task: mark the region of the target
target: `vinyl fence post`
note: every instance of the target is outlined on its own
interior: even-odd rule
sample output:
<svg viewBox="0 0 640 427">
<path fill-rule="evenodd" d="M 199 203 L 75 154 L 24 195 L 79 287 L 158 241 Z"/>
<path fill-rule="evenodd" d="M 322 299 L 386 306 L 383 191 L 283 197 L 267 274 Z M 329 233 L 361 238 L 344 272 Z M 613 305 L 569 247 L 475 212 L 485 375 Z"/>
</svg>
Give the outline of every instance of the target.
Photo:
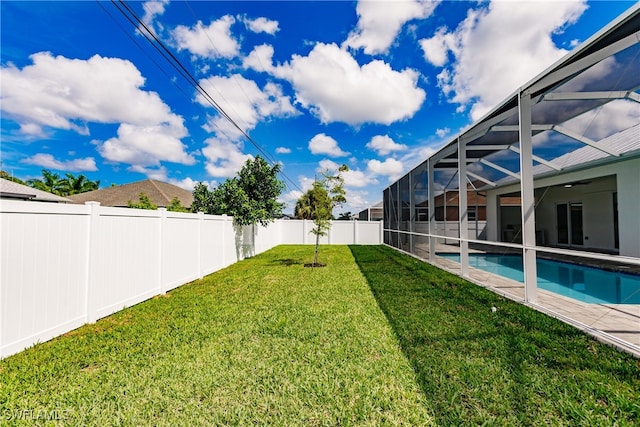
<svg viewBox="0 0 640 427">
<path fill-rule="evenodd" d="M 222 244 L 222 268 L 226 267 L 228 265 L 227 262 L 226 255 L 227 239 L 225 230 L 226 230 L 227 219 L 227 215 L 223 213 L 222 218 L 222 234 L 221 238 Z"/>
<path fill-rule="evenodd" d="M 167 211 L 166 208 L 157 208 L 160 214 L 159 225 L 159 248 L 158 252 L 159 264 L 159 288 L 160 294 L 166 294 L 166 287 L 164 281 L 164 276 L 163 272 L 165 264 L 164 258 L 166 253 L 165 248 L 164 230 L 165 230 L 166 215 Z"/>
<path fill-rule="evenodd" d="M 85 203 L 89 211 L 89 220 L 87 240 L 87 257 L 85 299 L 85 321 L 88 323 L 95 323 L 97 319 L 97 314 L 95 288 L 97 287 L 96 280 L 97 271 L 96 270 L 98 241 L 99 211 L 100 203 L 98 202 L 90 201 Z"/>
<path fill-rule="evenodd" d="M 352 220 L 353 230 L 353 245 L 358 244 L 358 221 L 354 220 Z"/>
<path fill-rule="evenodd" d="M 198 246 L 197 255 L 198 259 L 197 260 L 198 276 L 200 280 L 204 277 L 203 273 L 202 264 L 202 259 L 203 247 L 202 249 L 203 242 L 202 235 L 202 231 L 204 227 L 204 212 L 200 211 L 197 213 L 198 217 L 198 225 L 197 248 Z"/>
<path fill-rule="evenodd" d="M 304 219 L 302 221 L 303 228 L 302 226 L 302 235 L 303 233 L 302 239 L 302 243 L 305 244 L 307 243 L 307 225 L 306 227 L 307 221 L 308 220 Z"/>
</svg>

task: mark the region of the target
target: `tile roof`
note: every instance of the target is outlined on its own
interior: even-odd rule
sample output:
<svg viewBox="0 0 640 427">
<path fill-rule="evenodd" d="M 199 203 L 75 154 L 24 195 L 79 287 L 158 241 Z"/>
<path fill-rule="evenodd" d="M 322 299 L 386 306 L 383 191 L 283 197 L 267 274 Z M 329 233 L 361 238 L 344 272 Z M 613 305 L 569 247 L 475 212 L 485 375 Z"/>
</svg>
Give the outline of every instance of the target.
<svg viewBox="0 0 640 427">
<path fill-rule="evenodd" d="M 165 182 L 148 179 L 128 184 L 96 190 L 69 196 L 68 197 L 74 204 L 83 204 L 88 201 L 97 201 L 103 206 L 112 206 L 127 207 L 129 201 L 137 202 L 141 193 L 146 194 L 153 203 L 159 207 L 166 207 L 170 205 L 172 199 L 176 197 L 180 200 L 182 206 L 189 208 L 194 200 L 191 192 L 187 190 Z"/>
<path fill-rule="evenodd" d="M 0 178 L 0 198 L 4 198 L 50 202 L 58 202 L 67 203 L 72 201 L 70 199 L 24 185 L 8 180 Z"/>
</svg>

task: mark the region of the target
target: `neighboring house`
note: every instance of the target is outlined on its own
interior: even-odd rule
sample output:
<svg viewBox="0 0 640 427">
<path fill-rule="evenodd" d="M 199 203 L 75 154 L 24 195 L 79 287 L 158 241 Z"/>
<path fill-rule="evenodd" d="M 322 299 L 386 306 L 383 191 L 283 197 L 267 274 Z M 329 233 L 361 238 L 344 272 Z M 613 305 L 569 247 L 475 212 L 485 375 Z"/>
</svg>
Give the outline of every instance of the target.
<svg viewBox="0 0 640 427">
<path fill-rule="evenodd" d="M 383 202 L 381 201 L 359 212 L 358 216 L 358 220 L 367 221 L 379 221 L 383 219 Z"/>
<path fill-rule="evenodd" d="M 0 178 L 0 199 L 4 199 L 23 200 L 44 202 L 63 203 L 71 203 L 70 199 L 24 185 L 8 180 Z"/>
<path fill-rule="evenodd" d="M 191 192 L 179 187 L 165 182 L 148 179 L 136 182 L 68 196 L 72 203 L 79 204 L 83 204 L 89 201 L 94 201 L 99 202 L 102 206 L 123 207 L 127 207 L 130 201 L 134 203 L 138 202 L 141 192 L 149 197 L 150 201 L 159 207 L 168 207 L 173 199 L 176 197 L 185 208 L 190 208 L 193 201 L 193 196 Z"/>
</svg>

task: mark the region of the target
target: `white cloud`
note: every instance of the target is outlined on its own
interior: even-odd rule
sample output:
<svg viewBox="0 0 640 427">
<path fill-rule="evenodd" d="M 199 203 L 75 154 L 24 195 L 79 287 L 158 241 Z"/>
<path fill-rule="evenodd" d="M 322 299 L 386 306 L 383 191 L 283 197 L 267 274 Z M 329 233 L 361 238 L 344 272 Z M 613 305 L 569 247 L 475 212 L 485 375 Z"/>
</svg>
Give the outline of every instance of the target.
<svg viewBox="0 0 640 427">
<path fill-rule="evenodd" d="M 97 171 L 96 163 L 93 157 L 82 158 L 64 161 L 56 160 L 51 154 L 39 153 L 23 160 L 24 163 L 36 165 L 49 169 L 72 172 L 89 171 Z"/>
<path fill-rule="evenodd" d="M 200 85 L 218 100 L 218 104 L 246 133 L 256 127 L 260 121 L 272 117 L 287 117 L 299 114 L 293 106 L 289 98 L 283 95 L 281 87 L 272 83 L 267 83 L 262 90 L 257 85 L 254 81 L 245 79 L 242 75 L 236 74 L 228 77 L 214 76 L 201 80 Z M 209 174 L 216 177 L 227 177 L 235 175 L 250 156 L 242 153 L 242 147 L 240 143 L 242 135 L 236 127 L 221 115 L 217 114 L 209 117 L 204 129 L 216 135 L 207 141 L 208 146 L 202 150 L 207 160 L 206 169 Z M 206 107 L 213 108 L 200 94 L 197 98 L 199 103 Z"/>
<path fill-rule="evenodd" d="M 351 154 L 340 149 L 336 140 L 329 136 L 323 133 L 314 136 L 309 142 L 308 147 L 312 154 L 326 154 L 332 157 L 341 157 Z"/>
<path fill-rule="evenodd" d="M 593 140 L 598 141 L 622 130 L 624 130 L 640 123 L 640 105 L 633 101 L 625 100 L 614 100 L 594 110 L 589 111 L 564 123 L 563 126 L 581 135 L 583 135 Z"/>
<path fill-rule="evenodd" d="M 456 48 L 456 36 L 452 33 L 446 33 L 447 29 L 442 27 L 437 30 L 435 35 L 431 38 L 427 39 L 422 39 L 419 43 L 423 50 L 426 61 L 438 67 L 444 66 L 448 61 L 448 53 Z"/>
<path fill-rule="evenodd" d="M 105 141 L 98 149 L 101 155 L 107 160 L 143 166 L 158 165 L 161 160 L 184 164 L 191 164 L 195 163 L 194 157 L 184 151 L 184 146 L 179 140 L 186 136 L 186 129 L 182 127 L 177 128 L 164 124 L 153 126 L 139 126 L 128 124 L 121 124 L 117 132 L 118 136 Z"/>
<path fill-rule="evenodd" d="M 371 205 L 367 198 L 368 191 L 348 189 L 347 187 L 346 191 L 346 195 L 347 203 L 344 204 L 341 209 L 337 210 L 340 212 L 348 212 L 350 211 L 353 215 L 358 214 L 362 210 Z M 333 215 L 337 216 L 336 211 Z"/>
<path fill-rule="evenodd" d="M 375 60 L 362 66 L 346 51 L 333 44 L 317 43 L 308 56 L 294 55 L 289 63 L 275 67 L 264 63 L 272 52 L 263 47 L 259 57 L 264 66 L 278 77 L 290 81 L 296 92 L 297 100 L 303 107 L 308 108 L 324 123 L 343 122 L 354 126 L 366 123 L 390 124 L 394 122 L 411 118 L 421 106 L 426 97 L 425 91 L 417 86 L 418 72 L 411 69 L 396 71 L 383 61 Z M 258 64 L 257 54 L 247 65 L 255 68 Z"/>
<path fill-rule="evenodd" d="M 345 42 L 344 46 L 356 49 L 363 48 L 366 54 L 372 54 L 385 53 L 391 45 L 406 22 L 413 19 L 423 19 L 430 16 L 439 2 L 435 1 L 410 1 L 406 0 L 390 2 L 386 1 L 364 1 L 360 0 L 356 9 L 359 18 L 357 28 L 350 34 Z"/>
<path fill-rule="evenodd" d="M 371 184 L 376 184 L 377 180 L 370 175 L 368 175 L 357 169 L 350 169 L 346 171 L 340 172 L 340 176 L 343 178 L 345 187 L 354 187 L 359 188 L 367 186 Z M 328 173 L 332 175 L 336 174 L 341 165 L 328 159 L 325 159 L 319 162 L 319 167 L 316 172 L 323 173 Z"/>
<path fill-rule="evenodd" d="M 196 181 L 189 177 L 181 179 L 168 178 L 164 181 L 184 189 L 192 192 L 197 184 L 202 181 Z M 210 188 L 214 188 L 217 184 L 217 181 L 206 181 L 202 182 Z"/>
<path fill-rule="evenodd" d="M 372 150 L 377 152 L 378 155 L 385 156 L 395 151 L 405 151 L 408 147 L 403 144 L 399 144 L 393 141 L 393 139 L 386 135 L 377 135 L 372 138 L 371 141 L 366 144 L 366 147 Z"/>
<path fill-rule="evenodd" d="M 388 158 L 383 162 L 376 160 L 369 160 L 367 164 L 367 169 L 371 172 L 377 175 L 383 175 L 388 176 L 390 182 L 397 180 L 402 175 L 403 171 L 403 163 L 397 160 L 392 158 Z"/>
<path fill-rule="evenodd" d="M 137 165 L 129 167 L 127 171 L 140 173 L 145 175 L 150 179 L 169 183 L 189 191 L 192 191 L 198 183 L 203 181 L 196 181 L 189 177 L 178 179 L 168 177 L 166 166 L 162 166 L 155 168 L 149 168 Z M 211 189 L 216 187 L 217 183 L 216 181 L 204 181 L 203 183 Z"/>
<path fill-rule="evenodd" d="M 202 22 L 198 21 L 193 27 L 188 27 L 181 25 L 176 27 L 172 32 L 179 51 L 186 50 L 193 54 L 203 58 L 213 59 L 216 58 L 232 58 L 238 55 L 239 51 L 239 44 L 233 37 L 231 33 L 231 27 L 235 22 L 235 18 L 229 15 L 225 15 L 219 19 L 211 22 L 208 26 L 204 26 Z"/>
<path fill-rule="evenodd" d="M 444 65 L 448 51 L 456 60 L 438 75 L 439 86 L 452 102 L 472 105 L 470 112 L 473 120 L 477 120 L 511 93 L 568 52 L 557 47 L 551 37 L 577 20 L 586 8 L 586 0 L 573 2 L 518 2 L 494 1 L 478 9 L 469 11 L 467 17 L 454 32 L 447 33 L 440 28 L 433 38 L 421 40 L 426 59 L 436 65 Z"/>
<path fill-rule="evenodd" d="M 324 159 L 319 162 L 319 167 L 317 170 L 318 172 L 323 173 L 327 172 L 328 173 L 333 173 L 337 171 L 337 170 L 340 166 L 340 164 L 328 159 Z"/>
<path fill-rule="evenodd" d="M 155 20 L 157 16 L 163 15 L 165 11 L 165 6 L 169 4 L 169 0 L 162 0 L 158 1 L 148 1 L 143 3 L 144 15 L 142 20 L 146 27 L 155 31 L 162 28 L 159 23 Z M 144 34 L 148 33 L 144 29 L 138 28 Z"/>
<path fill-rule="evenodd" d="M 264 43 L 263 45 L 255 46 L 248 56 L 243 59 L 243 67 L 247 69 L 253 69 L 262 72 L 274 73 L 275 69 L 272 58 L 273 58 L 274 50 L 273 46 Z"/>
<path fill-rule="evenodd" d="M 360 170 L 353 170 L 351 169 L 342 173 L 341 175 L 343 178 L 345 187 L 352 188 L 360 188 L 365 187 L 372 184 L 377 184 L 378 181 L 370 175 Z"/>
<path fill-rule="evenodd" d="M 119 124 L 118 137 L 111 139 L 98 149 L 108 160 L 147 164 L 155 164 L 164 160 L 190 164 L 195 160 L 186 152 L 181 139 L 187 135 L 182 118 L 173 113 L 156 93 L 142 90 L 145 80 L 135 66 L 129 61 L 116 58 L 106 58 L 95 55 L 87 60 L 71 59 L 42 52 L 31 56 L 33 64 L 20 69 L 11 64 L 0 69 L 0 107 L 5 118 L 16 121 L 21 127 L 22 132 L 32 135 L 43 135 L 45 127 L 74 131 L 82 135 L 89 135 L 88 123 Z M 162 143 L 149 139 L 157 136 Z"/>
<path fill-rule="evenodd" d="M 436 129 L 436 135 L 441 138 L 442 138 L 447 135 L 450 134 L 451 130 L 451 129 L 447 127 L 445 128 L 440 128 Z"/>
<path fill-rule="evenodd" d="M 207 160 L 206 167 L 208 174 L 214 177 L 230 177 L 235 176 L 247 160 L 253 158 L 251 155 L 243 154 L 241 145 L 237 144 L 225 139 L 217 138 L 209 138 L 204 142 L 208 145 L 201 151 Z"/>
<path fill-rule="evenodd" d="M 289 154 L 293 151 L 289 148 L 285 147 L 277 147 L 275 151 L 276 153 L 281 154 Z"/>
<path fill-rule="evenodd" d="M 248 29 L 255 33 L 266 33 L 270 35 L 274 35 L 279 29 L 279 25 L 278 21 L 271 20 L 264 17 L 260 17 L 254 20 L 246 19 L 244 21 Z"/>
<path fill-rule="evenodd" d="M 270 117 L 286 117 L 298 114 L 289 97 L 283 95 L 281 86 L 271 83 L 267 83 L 262 90 L 257 85 L 254 81 L 246 79 L 238 74 L 227 77 L 214 76 L 201 80 L 200 84 L 216 100 L 218 104 L 243 130 L 248 131 L 254 128 L 263 119 Z M 214 132 L 219 131 L 231 138 L 239 136 L 237 129 L 224 118 L 218 115 L 211 119 L 207 130 Z M 198 95 L 197 100 L 203 106 L 213 108 L 204 97 Z"/>
</svg>

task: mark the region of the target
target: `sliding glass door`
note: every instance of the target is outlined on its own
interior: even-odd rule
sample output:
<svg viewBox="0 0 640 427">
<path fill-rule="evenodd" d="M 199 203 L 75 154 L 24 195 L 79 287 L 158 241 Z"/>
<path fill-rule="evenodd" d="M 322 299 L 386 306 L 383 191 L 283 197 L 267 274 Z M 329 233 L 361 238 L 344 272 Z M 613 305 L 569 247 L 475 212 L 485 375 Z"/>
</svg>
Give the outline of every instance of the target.
<svg viewBox="0 0 640 427">
<path fill-rule="evenodd" d="M 561 203 L 556 205 L 557 223 L 557 240 L 558 244 L 573 246 L 575 245 L 580 246 L 584 245 L 583 228 L 583 208 L 581 202 L 573 202 L 571 203 Z"/>
</svg>

